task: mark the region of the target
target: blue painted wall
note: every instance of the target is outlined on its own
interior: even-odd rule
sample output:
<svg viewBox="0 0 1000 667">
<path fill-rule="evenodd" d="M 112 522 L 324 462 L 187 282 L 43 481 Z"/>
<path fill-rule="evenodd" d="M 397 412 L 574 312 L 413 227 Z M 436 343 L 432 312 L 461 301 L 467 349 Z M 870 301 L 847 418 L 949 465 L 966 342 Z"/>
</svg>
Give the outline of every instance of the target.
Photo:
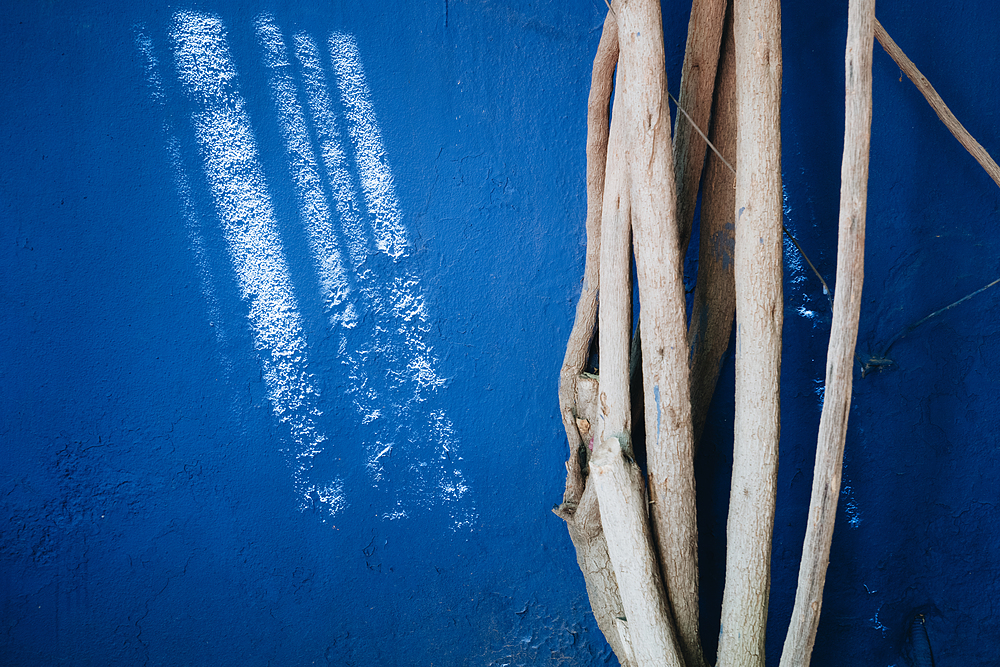
<svg viewBox="0 0 1000 667">
<path fill-rule="evenodd" d="M 565 448 L 554 391 L 582 274 L 585 110 L 590 68 L 605 10 L 603 2 L 240 3 L 221 1 L 184 3 L 15 3 L 4 22 L 0 196 L 0 448 L 0 663 L 14 665 L 615 664 L 593 621 L 564 525 L 548 510 L 561 497 Z M 989 290 L 919 327 L 892 347 L 893 368 L 856 380 L 840 511 L 814 665 L 904 665 L 915 656 L 906 632 L 920 612 L 939 665 L 986 664 L 1000 654 L 995 606 L 1000 568 L 996 450 L 1000 291 Z M 877 45 L 867 270 L 858 354 L 878 354 L 896 332 L 1000 276 L 997 190 Z M 784 162 L 787 223 L 830 282 L 835 268 L 846 2 L 785 4 Z M 768 661 L 776 663 L 793 598 L 821 399 L 830 306 L 792 248 L 787 253 L 782 447 Z M 1000 155 L 997 118 L 1000 9 L 992 3 L 947 1 L 880 4 L 879 18 L 989 152 Z M 725 367 L 699 460 L 706 637 L 716 636 L 732 430 L 732 359 Z M 669 80 L 676 91 L 686 29 L 686 8 L 665 3 Z"/>
</svg>

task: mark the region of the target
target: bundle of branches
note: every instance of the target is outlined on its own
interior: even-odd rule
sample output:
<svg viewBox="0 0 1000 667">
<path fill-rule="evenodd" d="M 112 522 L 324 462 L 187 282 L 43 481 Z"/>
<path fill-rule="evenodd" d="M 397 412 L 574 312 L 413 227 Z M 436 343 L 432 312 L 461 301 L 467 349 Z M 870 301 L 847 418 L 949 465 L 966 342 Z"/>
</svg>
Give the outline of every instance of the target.
<svg viewBox="0 0 1000 667">
<path fill-rule="evenodd" d="M 694 453 L 736 316 L 736 413 L 719 665 L 763 665 L 780 422 L 779 398 L 782 316 L 782 203 L 780 125 L 781 51 L 780 0 L 694 0 L 680 88 L 677 130 L 672 134 L 659 0 L 619 0 L 611 4 L 594 64 L 588 112 L 587 167 L 587 256 L 582 292 L 561 375 L 560 406 L 570 448 L 564 501 L 554 511 L 567 521 L 596 619 L 623 666 L 706 665 L 700 641 Z M 818 621 L 840 481 L 861 293 L 871 109 L 871 60 L 874 29 L 874 0 L 850 0 L 846 58 L 846 120 L 835 302 L 812 499 L 795 606 L 781 665 L 808 665 Z M 689 326 L 682 274 L 699 185 L 701 190 L 699 267 Z M 641 367 L 644 409 L 646 472 L 635 463 L 632 447 L 630 377 L 632 367 Z M 633 335 L 631 262 L 634 257 L 641 312 Z M 596 327 L 599 347 L 599 374 L 583 373 Z M 714 152 L 708 152 L 701 128 L 709 127 Z"/>
</svg>

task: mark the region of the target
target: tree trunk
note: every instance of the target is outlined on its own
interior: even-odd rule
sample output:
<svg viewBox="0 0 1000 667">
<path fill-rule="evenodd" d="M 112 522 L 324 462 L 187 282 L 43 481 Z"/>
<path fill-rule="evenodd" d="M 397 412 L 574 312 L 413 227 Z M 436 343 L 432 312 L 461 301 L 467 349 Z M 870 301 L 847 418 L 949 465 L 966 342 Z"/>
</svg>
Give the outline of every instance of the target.
<svg viewBox="0 0 1000 667">
<path fill-rule="evenodd" d="M 736 409 L 734 427 L 734 459 L 727 533 L 726 583 L 723 602 L 718 666 L 763 667 L 780 427 L 780 400 L 779 391 L 782 318 L 782 201 L 780 124 L 781 60 L 780 9 L 779 0 L 736 0 L 734 8 L 738 99 L 735 279 L 737 329 L 736 352 Z"/>
<path fill-rule="evenodd" d="M 570 451 L 566 465 L 567 478 L 563 501 L 553 512 L 565 520 L 587 588 L 588 595 L 597 623 L 624 667 L 633 667 L 625 658 L 626 646 L 619 631 L 622 605 L 603 530 L 596 493 L 592 486 L 587 486 L 584 473 L 597 422 L 597 380 L 581 375 L 585 366 L 596 323 L 601 241 L 601 227 L 610 117 L 610 102 L 618 54 L 617 23 L 609 13 L 593 66 L 592 83 L 588 106 L 587 173 L 587 252 L 582 290 L 560 377 L 560 409 Z"/>
<path fill-rule="evenodd" d="M 702 189 L 698 275 L 693 297 L 692 313 L 688 333 L 690 353 L 692 418 L 695 448 L 700 441 L 710 403 L 714 394 L 722 361 L 729 344 L 735 310 L 734 257 L 735 246 L 734 203 L 735 173 L 713 151 L 707 157 Z M 727 7 L 710 134 L 711 142 L 730 163 L 735 161 L 737 124 L 736 115 L 735 46 L 733 31 L 732 2 Z"/>
<path fill-rule="evenodd" d="M 661 12 L 659 0 L 634 0 L 617 7 L 621 48 L 620 65 L 626 83 L 622 92 L 623 107 L 616 107 L 616 119 L 624 115 L 627 123 L 629 179 L 641 315 L 642 359 L 646 430 L 646 449 L 654 531 L 667 594 L 686 663 L 691 667 L 704 664 L 699 636 L 697 533 L 689 375 L 687 357 L 685 304 L 676 205 L 676 181 L 673 167 L 669 103 L 667 94 Z"/>
<path fill-rule="evenodd" d="M 684 667 L 672 626 L 650 534 L 645 489 L 641 472 L 635 462 L 622 455 L 627 444 L 616 437 L 610 437 L 595 447 L 591 463 L 591 482 L 600 500 L 601 513 L 610 557 L 620 589 L 624 615 L 620 619 L 625 630 L 626 658 L 639 667 Z"/>
<path fill-rule="evenodd" d="M 808 667 L 819 621 L 823 591 L 836 515 L 851 394 L 864 268 L 864 251 L 870 136 L 872 113 L 872 75 L 871 71 L 875 14 L 875 0 L 851 0 L 849 6 L 848 34 L 845 61 L 845 131 L 839 225 L 837 268 L 832 327 L 827 356 L 825 393 L 819 431 L 808 521 L 800 567 L 794 608 L 780 663 L 781 667 Z"/>
<path fill-rule="evenodd" d="M 691 124 L 703 129 L 708 129 L 713 102 L 727 0 L 694 0 L 692 5 L 677 105 L 687 111 L 691 122 L 682 122 L 682 112 L 678 111 L 675 121 L 673 156 L 678 195 L 677 202 L 681 256 L 684 257 L 690 236 L 707 145 Z"/>
</svg>

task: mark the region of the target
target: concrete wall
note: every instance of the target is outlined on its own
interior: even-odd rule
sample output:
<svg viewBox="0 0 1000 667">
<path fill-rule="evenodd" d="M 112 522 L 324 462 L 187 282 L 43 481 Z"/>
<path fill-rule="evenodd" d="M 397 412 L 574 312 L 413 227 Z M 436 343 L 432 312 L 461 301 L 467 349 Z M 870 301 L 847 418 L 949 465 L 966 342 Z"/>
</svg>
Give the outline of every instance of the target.
<svg viewBox="0 0 1000 667">
<path fill-rule="evenodd" d="M 565 449 L 556 400 L 557 376 L 582 276 L 585 108 L 591 62 L 606 9 L 603 2 L 213 2 L 20 2 L 5 11 L 0 146 L 0 663 L 15 665 L 615 665 L 593 620 L 565 528 L 548 509 L 561 498 Z M 999 653 L 996 453 L 1000 287 L 929 320 L 891 347 L 892 368 L 856 380 L 838 525 L 814 665 L 907 665 L 910 621 L 921 612 L 939 665 L 985 664 Z M 997 188 L 940 124 L 919 94 L 877 45 L 867 268 L 858 353 L 877 356 L 895 333 L 1000 276 Z M 783 140 L 786 223 L 831 283 L 835 265 L 846 3 L 785 3 Z M 792 603 L 821 401 L 830 308 L 814 277 L 791 246 L 787 247 L 783 424 L 768 663 L 776 663 Z M 998 156 L 999 10 L 992 2 L 920 2 L 880 5 L 879 18 L 987 150 Z M 698 462 L 705 636 L 717 636 L 732 430 L 732 358 L 728 359 Z M 683 2 L 664 6 L 670 88 L 677 89 L 687 18 Z"/>
</svg>

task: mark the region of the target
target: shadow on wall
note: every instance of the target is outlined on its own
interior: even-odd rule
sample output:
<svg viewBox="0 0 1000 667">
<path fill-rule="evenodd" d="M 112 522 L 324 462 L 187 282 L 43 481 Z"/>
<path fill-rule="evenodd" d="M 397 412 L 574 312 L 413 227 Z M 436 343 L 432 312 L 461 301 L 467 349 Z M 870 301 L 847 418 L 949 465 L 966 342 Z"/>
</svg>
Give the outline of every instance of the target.
<svg viewBox="0 0 1000 667">
<path fill-rule="evenodd" d="M 209 14 L 181 10 L 173 15 L 168 40 L 185 112 L 189 116 L 210 205 L 201 204 L 194 193 L 201 183 L 185 164 L 179 129 L 187 125 L 171 120 L 172 108 L 155 45 L 145 25 L 136 26 L 136 44 L 144 62 L 150 97 L 165 119 L 163 129 L 195 262 L 199 268 L 207 310 L 222 357 L 230 347 L 230 330 L 218 294 L 219 279 L 205 239 L 210 229 L 203 221 L 217 218 L 248 319 L 274 416 L 287 427 L 292 445 L 285 450 L 301 510 L 318 506 L 334 517 L 350 503 L 341 471 L 323 456 L 330 445 L 327 419 L 353 419 L 353 424 L 340 430 L 364 439 L 365 463 L 371 484 L 387 491 L 383 520 L 406 518 L 411 511 L 441 505 L 448 509 L 453 528 L 470 527 L 478 515 L 460 467 L 459 441 L 448 415 L 429 400 L 446 386 L 431 347 L 424 340 L 428 316 L 418 277 L 404 269 L 409 243 L 355 38 L 335 31 L 327 42 L 329 68 L 315 39 L 300 31 L 287 41 L 271 15 L 262 13 L 254 23 L 279 127 L 287 152 L 287 163 L 318 287 L 354 414 L 324 416 L 315 375 L 309 371 L 309 346 L 277 216 L 222 21 Z M 333 101 L 331 78 L 339 92 L 339 105 Z M 224 367 L 232 369 L 232 359 L 223 359 Z"/>
</svg>

